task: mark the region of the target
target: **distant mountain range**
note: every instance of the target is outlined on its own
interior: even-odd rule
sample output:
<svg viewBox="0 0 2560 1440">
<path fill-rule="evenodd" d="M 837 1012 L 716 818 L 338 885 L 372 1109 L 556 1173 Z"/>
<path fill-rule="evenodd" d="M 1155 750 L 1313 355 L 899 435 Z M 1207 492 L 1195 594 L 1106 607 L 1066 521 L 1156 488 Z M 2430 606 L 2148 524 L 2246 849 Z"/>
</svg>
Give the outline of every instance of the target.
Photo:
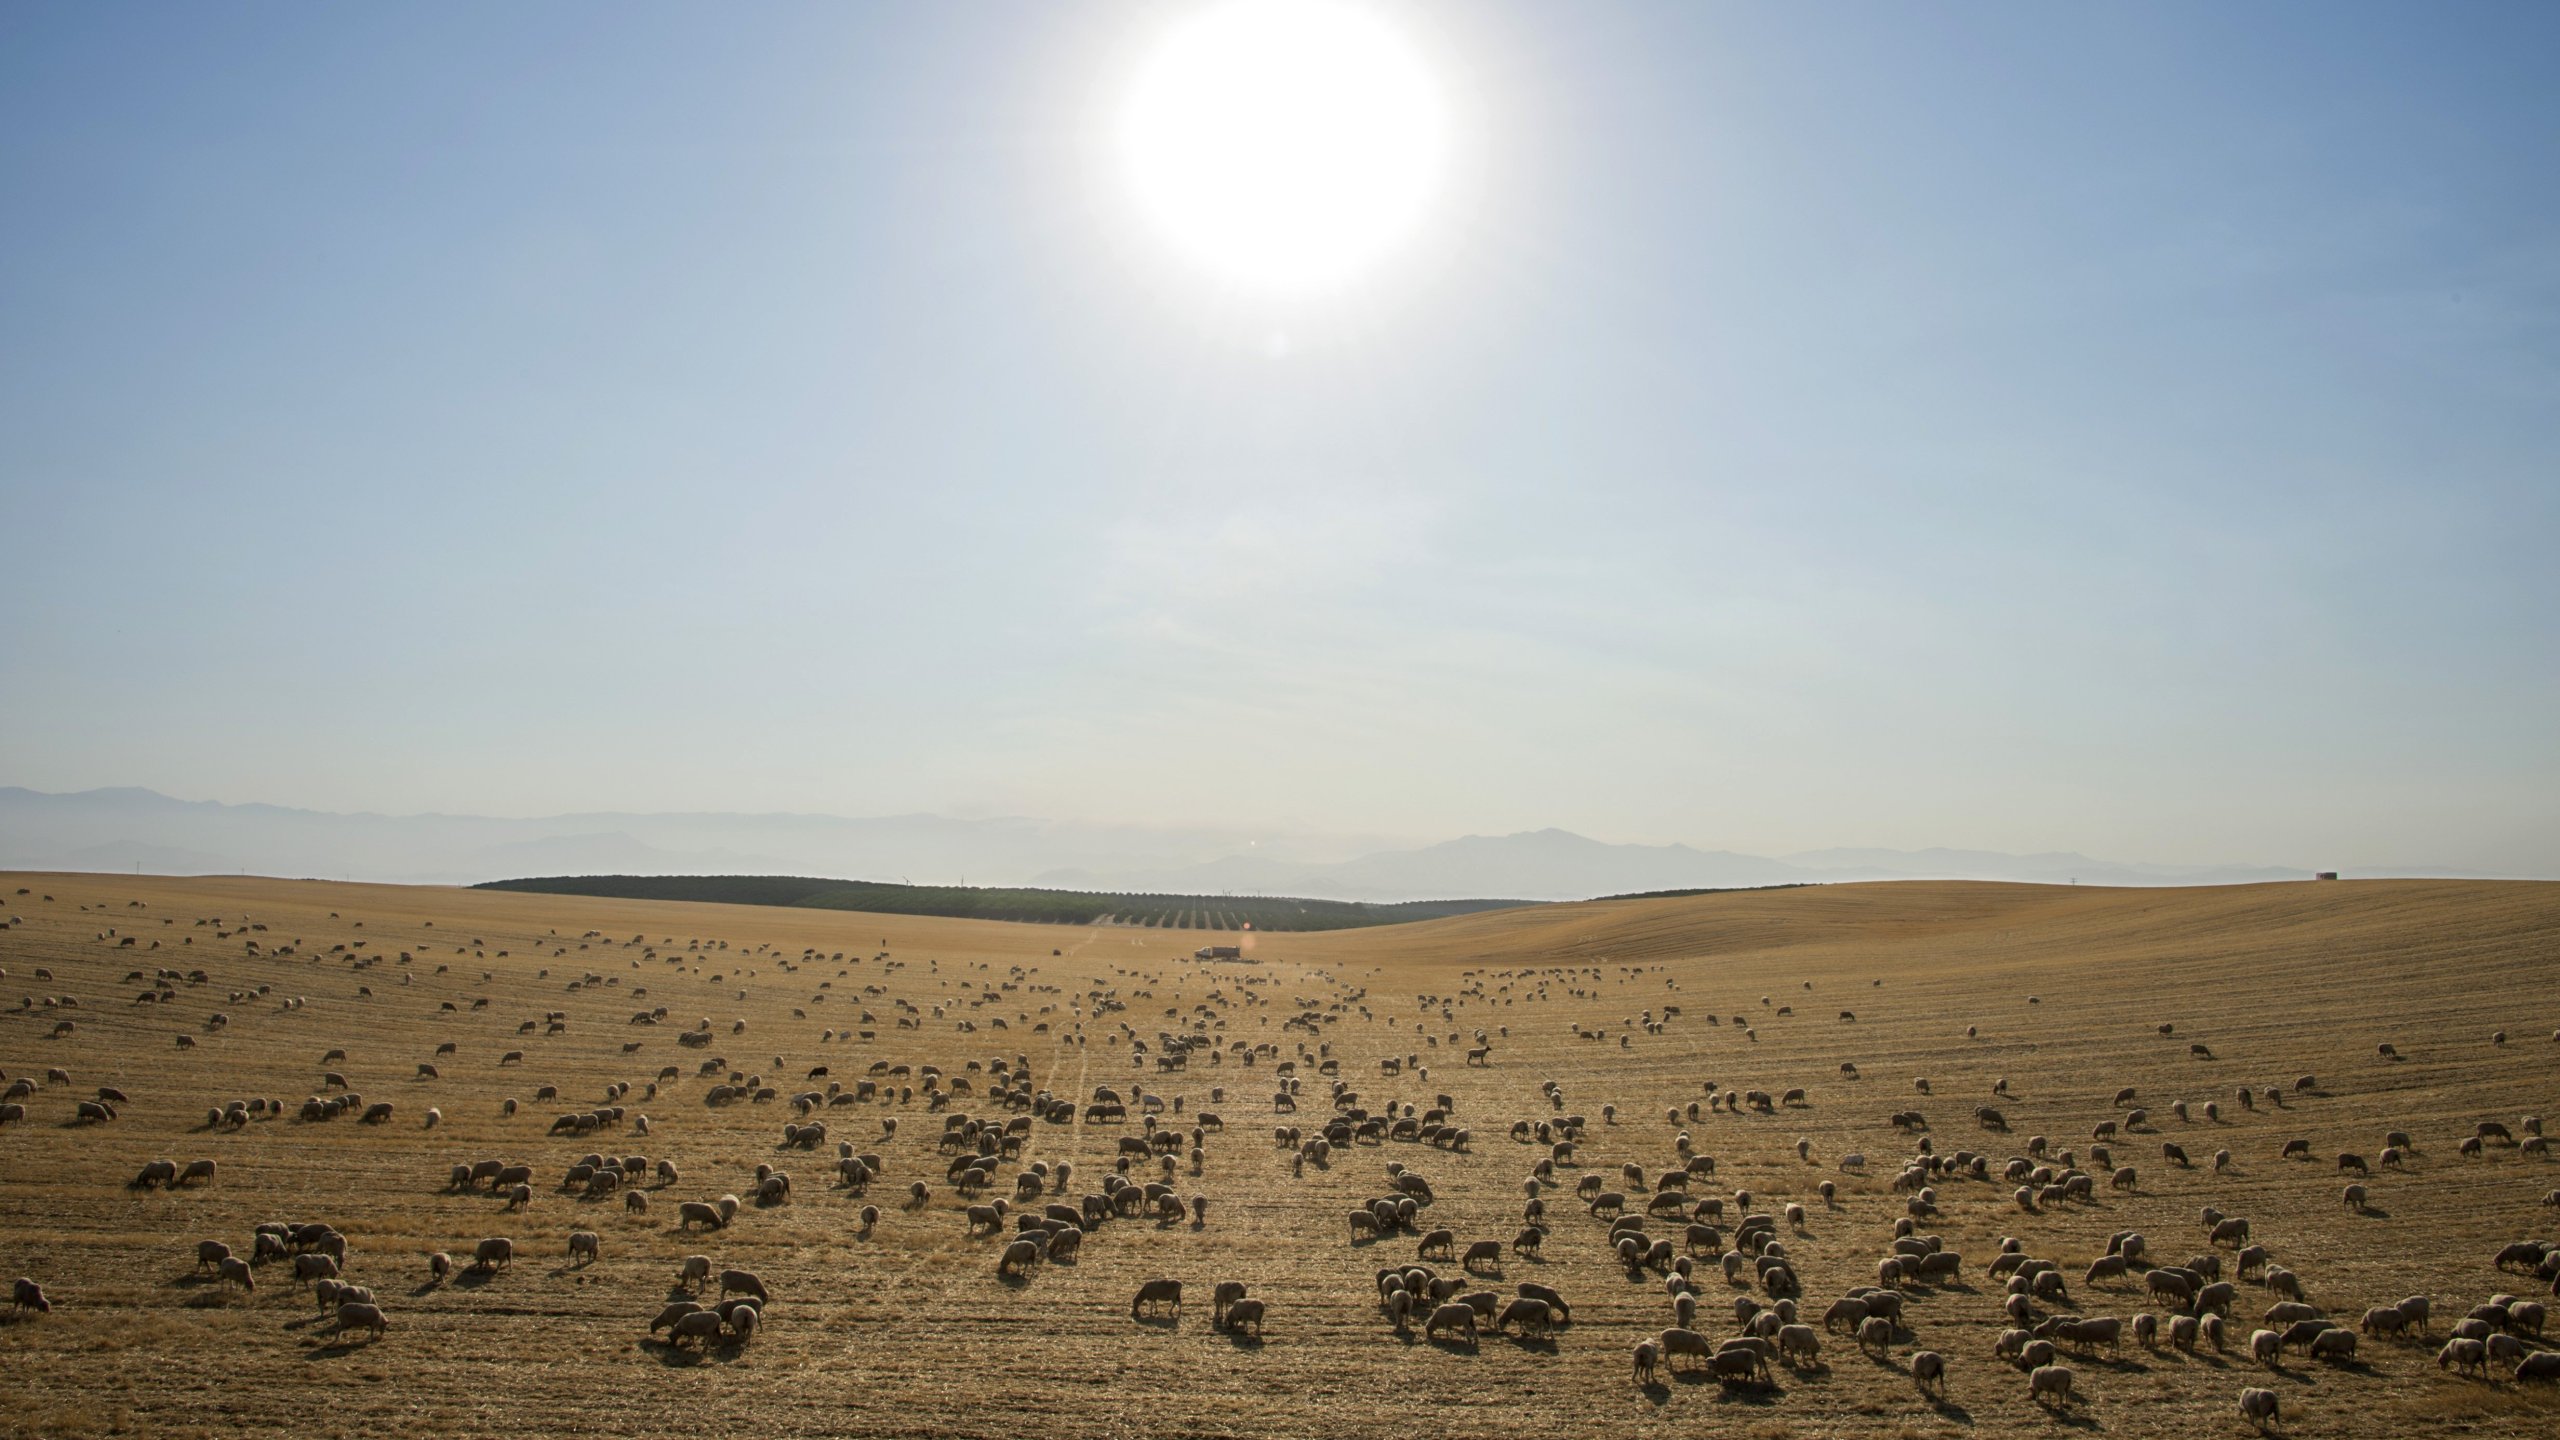
<svg viewBox="0 0 2560 1440">
<path fill-rule="evenodd" d="M 1418 848 L 1374 848 L 1352 841 L 1172 827 L 1098 825 L 1017 818 L 963 819 L 927 814 L 865 818 L 802 814 L 602 813 L 519 819 L 436 814 L 396 816 L 179 800 L 145 789 L 117 788 L 59 794 L 0 787 L 0 868 L 256 874 L 416 883 L 471 883 L 536 875 L 811 875 L 855 879 L 1216 895 L 1284 895 L 1382 903 L 1486 895 L 1553 900 L 1657 890 L 1896 879 L 1967 879 L 2131 886 L 2235 883 L 2309 878 L 2307 868 L 2127 864 L 2068 853 L 2022 855 L 1960 850 L 1831 849 L 1768 857 L 1674 845 L 1610 844 L 1558 829 L 1456 839 Z M 2399 867 L 2353 872 L 2429 876 L 2456 872 Z"/>
<path fill-rule="evenodd" d="M 1537 899 L 1567 899 L 1658 890 L 1899 879 L 1968 879 L 2131 886 L 2233 883 L 2311 878 L 2308 870 L 2269 867 L 2128 865 L 2067 853 L 2024 855 L 1942 849 L 1915 851 L 1835 849 L 1768 857 L 1674 845 L 1613 844 L 1554 828 L 1504 836 L 1469 836 L 1417 849 L 1375 852 L 1334 864 L 1286 863 L 1232 855 L 1201 865 L 1162 871 L 1104 873 L 1062 869 L 1033 876 L 1030 883 L 1049 886 L 1203 892 L 1263 892 L 1374 900 L 1450 895 L 1495 894 Z"/>
</svg>

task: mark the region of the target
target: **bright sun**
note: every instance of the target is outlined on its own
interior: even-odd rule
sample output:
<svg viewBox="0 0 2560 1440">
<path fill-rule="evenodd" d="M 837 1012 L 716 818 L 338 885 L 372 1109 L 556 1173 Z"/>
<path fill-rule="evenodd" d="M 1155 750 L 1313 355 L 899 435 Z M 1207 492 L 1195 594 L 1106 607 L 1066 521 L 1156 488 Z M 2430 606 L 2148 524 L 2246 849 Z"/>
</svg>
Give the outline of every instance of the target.
<svg viewBox="0 0 2560 1440">
<path fill-rule="evenodd" d="M 1337 0 L 1228 0 L 1184 22 L 1160 42 L 1140 73 L 1121 117 L 1120 146 L 1141 206 L 1189 258 L 1239 286 L 1276 291 L 1305 291 L 1337 285 L 1387 253 L 1411 233 L 1427 208 L 1443 164 L 1444 124 L 1438 87 L 1403 38 L 1367 10 Z"/>
</svg>

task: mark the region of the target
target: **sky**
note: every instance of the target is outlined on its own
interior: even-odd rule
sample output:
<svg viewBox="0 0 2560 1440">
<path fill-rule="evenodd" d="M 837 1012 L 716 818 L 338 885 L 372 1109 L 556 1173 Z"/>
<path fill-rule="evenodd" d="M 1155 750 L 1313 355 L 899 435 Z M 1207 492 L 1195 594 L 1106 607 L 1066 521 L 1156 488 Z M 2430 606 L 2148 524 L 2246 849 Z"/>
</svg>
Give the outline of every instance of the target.
<svg viewBox="0 0 2560 1440">
<path fill-rule="evenodd" d="M 1407 243 L 1327 292 L 1268 295 L 1188 263 L 1135 203 L 1112 127 L 1137 67 L 1194 5 L 14 5 L 0 16 L 0 783 L 378 811 L 761 810 L 1033 816 L 1431 838 L 1540 828 L 1767 853 L 1843 845 L 2058 850 L 2164 863 L 2419 864 L 2560 877 L 2560 89 L 2560 7 L 2322 4 L 2240 5 L 1387 4 L 1374 7 L 1440 86 L 1448 164 Z"/>
</svg>

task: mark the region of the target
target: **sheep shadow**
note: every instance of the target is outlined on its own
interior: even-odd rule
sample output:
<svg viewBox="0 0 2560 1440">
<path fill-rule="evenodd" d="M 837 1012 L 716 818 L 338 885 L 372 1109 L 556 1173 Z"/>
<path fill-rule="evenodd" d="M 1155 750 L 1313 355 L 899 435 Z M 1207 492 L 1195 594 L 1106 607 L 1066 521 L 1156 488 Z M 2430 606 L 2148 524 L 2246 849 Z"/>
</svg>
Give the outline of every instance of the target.
<svg viewBox="0 0 2560 1440">
<path fill-rule="evenodd" d="M 1515 1350 L 1551 1357 L 1560 1352 L 1556 1339 L 1549 1335 L 1537 1335 L 1521 1334 L 1513 1336 L 1503 1336 L 1498 1338 L 1507 1338 Z"/>
<path fill-rule="evenodd" d="M 1638 1393 L 1643 1396 L 1648 1403 L 1658 1408 L 1667 1403 L 1672 1393 L 1669 1387 L 1658 1380 L 1637 1383 Z"/>
<path fill-rule="evenodd" d="M 352 1339 L 332 1339 L 304 1351 L 302 1358 L 307 1362 L 312 1362 L 337 1359 L 361 1352 L 375 1342 L 370 1340 L 359 1342 Z"/>
<path fill-rule="evenodd" d="M 1763 1409 L 1772 1407 L 1784 1399 L 1786 1391 L 1775 1383 L 1720 1381 L 1717 1386 L 1716 1404 L 1725 1405 L 1744 1405 Z"/>
<path fill-rule="evenodd" d="M 1179 1324 L 1179 1312 L 1173 1314 L 1133 1316 L 1133 1322 L 1144 1329 L 1154 1330 L 1169 1333 L 1175 1331 Z"/>
<path fill-rule="evenodd" d="M 2043 1411 L 2048 1423 L 2067 1428 L 2082 1430 L 2097 1430 L 2103 1428 L 2095 1416 L 2086 1410 L 2086 1401 L 2078 1401 L 2079 1408 L 2037 1403 L 2036 1408 Z"/>
<path fill-rule="evenodd" d="M 477 1290 L 490 1284 L 497 1278 L 500 1272 L 493 1268 L 485 1270 L 467 1266 L 453 1273 L 452 1282 L 458 1289 Z"/>
<path fill-rule="evenodd" d="M 1659 1373 L 1669 1376 L 1670 1384 L 1692 1386 L 1714 1383 L 1716 1378 L 1711 1368 L 1703 1364 L 1697 1364 L 1684 1368 L 1674 1368 L 1666 1362 L 1661 1365 Z"/>
<path fill-rule="evenodd" d="M 2385 1208 L 2368 1204 L 2351 1213 L 2358 1218 L 2377 1220 L 2387 1220 L 2392 1218 L 2392 1212 Z"/>
<path fill-rule="evenodd" d="M 1938 1417 L 1956 1424 L 1969 1426 L 1974 1424 L 1974 1417 L 1968 1409 L 1942 1396 L 1932 1396 L 1923 1394 L 1923 1398 Z"/>
<path fill-rule="evenodd" d="M 709 1357 L 706 1349 L 687 1349 L 668 1341 L 651 1338 L 636 1342 L 639 1349 L 653 1357 L 664 1368 L 689 1368 L 706 1363 Z"/>
<path fill-rule="evenodd" d="M 1264 1346 L 1264 1339 L 1259 1332 L 1248 1332 L 1232 1329 L 1224 1329 L 1222 1333 L 1228 1344 L 1234 1349 L 1246 1351 L 1258 1351 Z"/>
<path fill-rule="evenodd" d="M 443 1282 L 436 1279 L 431 1278 L 413 1287 L 408 1293 L 409 1298 L 420 1298 L 433 1293 L 441 1288 Z"/>
<path fill-rule="evenodd" d="M 2307 1367 L 2297 1370 L 2289 1369 L 2279 1365 L 2268 1367 L 2262 1367 L 2263 1373 L 2271 1379 L 2281 1379 L 2297 1385 L 2308 1387 L 2316 1383 L 2315 1376 Z"/>
</svg>

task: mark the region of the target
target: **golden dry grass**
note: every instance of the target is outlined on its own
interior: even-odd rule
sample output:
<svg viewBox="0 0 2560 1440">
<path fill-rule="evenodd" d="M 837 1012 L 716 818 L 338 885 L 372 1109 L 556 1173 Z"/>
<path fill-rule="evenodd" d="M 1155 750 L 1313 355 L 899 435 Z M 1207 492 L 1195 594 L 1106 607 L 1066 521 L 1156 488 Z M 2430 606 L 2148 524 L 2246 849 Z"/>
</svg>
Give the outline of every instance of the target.
<svg viewBox="0 0 2560 1440">
<path fill-rule="evenodd" d="M 2002 1297 L 1983 1269 L 2005 1234 L 2068 1268 L 2075 1310 L 2125 1316 L 2141 1295 L 2076 1283 L 2111 1231 L 2140 1228 L 2171 1262 L 2205 1250 L 2200 1207 L 2243 1214 L 2332 1316 L 2427 1292 L 2442 1315 L 2537 1282 L 2490 1267 L 2500 1243 L 2554 1235 L 2556 1169 L 2502 1147 L 2466 1161 L 2454 1149 L 2476 1121 L 2560 1112 L 2560 885 L 2375 881 L 2164 892 L 1949 884 L 1850 886 L 1495 913 L 1388 930 L 1257 937 L 1251 966 L 1194 967 L 1199 936 L 320 883 L 46 875 L 0 880 L 13 927 L 0 933 L 0 1072 L 70 1071 L 0 1133 L 0 1274 L 41 1278 L 57 1308 L 0 1325 L 0 1429 L 12 1434 L 1122 1436 L 1623 1433 L 1666 1423 L 1753 1434 L 2246 1433 L 2232 1407 L 2244 1383 L 2277 1388 L 2290 1433 L 2552 1435 L 2560 1396 L 2442 1375 L 2428 1347 L 2369 1340 L 2355 1368 L 2137 1350 L 2075 1362 L 2086 1404 L 2062 1419 L 2029 1405 L 2023 1376 L 1992 1357 Z M 2019 1154 L 2032 1133 L 2081 1149 L 2120 1085 L 2136 1086 L 2160 1129 L 2116 1146 L 2144 1174 L 2140 1192 L 2025 1216 L 2002 1183 L 1944 1183 L 1934 1231 L 1968 1258 L 1961 1284 L 1913 1293 L 1907 1334 L 1882 1363 L 1826 1336 L 1827 1364 L 1757 1394 L 1684 1379 L 1646 1390 L 1629 1380 L 1629 1346 L 1670 1321 L 1660 1283 L 1631 1283 L 1565 1190 L 1541 1262 L 1506 1260 L 1500 1289 L 1534 1277 L 1571 1298 L 1576 1320 L 1549 1345 L 1488 1338 L 1476 1354 L 1393 1334 L 1375 1306 L 1371 1274 L 1412 1242 L 1350 1243 L 1343 1217 L 1402 1159 L 1435 1183 L 1429 1219 L 1466 1239 L 1510 1237 L 1535 1151 L 1506 1138 L 1550 1078 L 1593 1124 L 1571 1174 L 1676 1161 L 1665 1112 L 1721 1087 L 1808 1088 L 1807 1108 L 1684 1125 L 1760 1208 L 1808 1203 L 1808 1229 L 1789 1239 L 1813 1309 L 1872 1275 L 1904 1200 L 1887 1183 L 1911 1144 L 1886 1117 L 1920 1108 L 1943 1148 Z M 793 1093 L 814 1063 L 850 1082 L 876 1060 L 943 1066 L 1018 1054 L 1060 1095 L 1135 1082 L 1200 1105 L 1223 1083 L 1228 1129 L 1206 1145 L 1207 1225 L 1115 1221 L 1018 1288 L 994 1279 L 995 1241 L 966 1239 L 924 1100 L 825 1111 L 836 1134 L 888 1155 L 879 1233 L 861 1240 L 826 1156 L 776 1152 L 785 1105 L 704 1106 L 695 1061 L 709 1053 Z M 1476 1137 L 1471 1154 L 1363 1144 L 1298 1178 L 1270 1138 L 1271 1061 L 1142 1074 L 1120 1037 L 1209 1022 L 1218 1040 L 1300 1046 L 1288 1015 L 1359 994 L 1322 1035 L 1366 1105 L 1449 1094 Z M 392 1318 L 384 1341 L 340 1344 L 279 1266 L 246 1298 L 194 1280 L 193 1245 L 275 1219 L 334 1223 Z M 642 1343 L 686 1253 L 759 1271 L 778 1297 L 753 1345 L 697 1357 Z M 239 1133 L 204 1128 L 209 1104 L 317 1094 L 329 1048 L 356 1090 L 399 1107 L 390 1125 L 262 1119 Z M 564 1167 L 590 1149 L 669 1158 L 684 1172 L 645 1218 L 556 1188 Z M 683 1076 L 645 1103 L 653 1134 L 549 1138 L 548 1120 L 671 1063 Z M 797 1197 L 713 1235 L 675 1233 L 674 1201 L 745 1191 L 760 1160 L 794 1172 Z M 2372 1213 L 2348 1213 L 2329 1157 L 2401 1128 L 2418 1137 L 2410 1168 L 2374 1175 Z M 537 1198 L 523 1214 L 446 1187 L 451 1163 L 485 1156 L 534 1164 Z M 1026 1159 L 1075 1160 L 1088 1190 L 1128 1126 L 1037 1124 Z M 506 1234 L 521 1258 L 486 1282 L 428 1286 L 423 1255 Z M 1263 1344 L 1234 1343 L 1207 1325 L 1207 1289 L 1241 1278 L 1272 1310 Z M 168 1193 L 126 1188 L 146 1159 L 216 1159 L 216 1184 Z M 1178 1325 L 1132 1325 L 1129 1295 L 1158 1273 L 1191 1287 Z M 1950 1357 L 1948 1403 L 1922 1401 L 1903 1367 L 1925 1345 Z M 135 1004 L 130 970 L 206 970 L 168 1005 Z M 69 1126 L 72 1105 L 103 1083 L 133 1097 L 113 1123 Z M 2161 1139 L 2234 1153 L 2231 1171 L 2164 1166 Z M 2236 1110 L 2233 1091 L 2318 1077 L 2282 1109 Z M 1969 1112 L 2005 1076 L 2010 1135 L 1980 1131 Z M 603 1233 L 601 1263 L 569 1267 L 563 1239 L 577 1227 Z M 1727 1333 L 1726 1289 L 1709 1265 L 1701 1328 Z M 1494 1030 L 1492 1064 L 1464 1066 L 1452 1039 Z M 2222 1101 L 2222 1124 L 2170 1118 L 2175 1099 Z M 869 1004 L 877 1038 L 819 1043 Z M 522 1019 L 565 1010 L 565 1035 L 517 1035 Z M 1430 1076 L 1381 1077 L 1378 1058 L 1412 1053 Z M 1628 1022 L 1668 1002 L 1684 1012 L 1657 1036 Z M 710 1017 L 711 1049 L 678 1049 L 676 1030 Z M 1856 1149 L 1876 1162 L 1855 1180 L 1830 1163 Z M 920 1177 L 935 1193 L 920 1212 L 897 1200 Z M 894 1028 L 896 999 L 921 1007 L 918 1028 Z M 1326 1110 L 1311 1066 L 1303 1125 Z M 1126 1010 L 1072 1013 L 1100 989 Z M 2278 1160 L 2298 1135 L 2319 1163 Z M 625 1023 L 664 1003 L 670 1025 Z"/>
</svg>

